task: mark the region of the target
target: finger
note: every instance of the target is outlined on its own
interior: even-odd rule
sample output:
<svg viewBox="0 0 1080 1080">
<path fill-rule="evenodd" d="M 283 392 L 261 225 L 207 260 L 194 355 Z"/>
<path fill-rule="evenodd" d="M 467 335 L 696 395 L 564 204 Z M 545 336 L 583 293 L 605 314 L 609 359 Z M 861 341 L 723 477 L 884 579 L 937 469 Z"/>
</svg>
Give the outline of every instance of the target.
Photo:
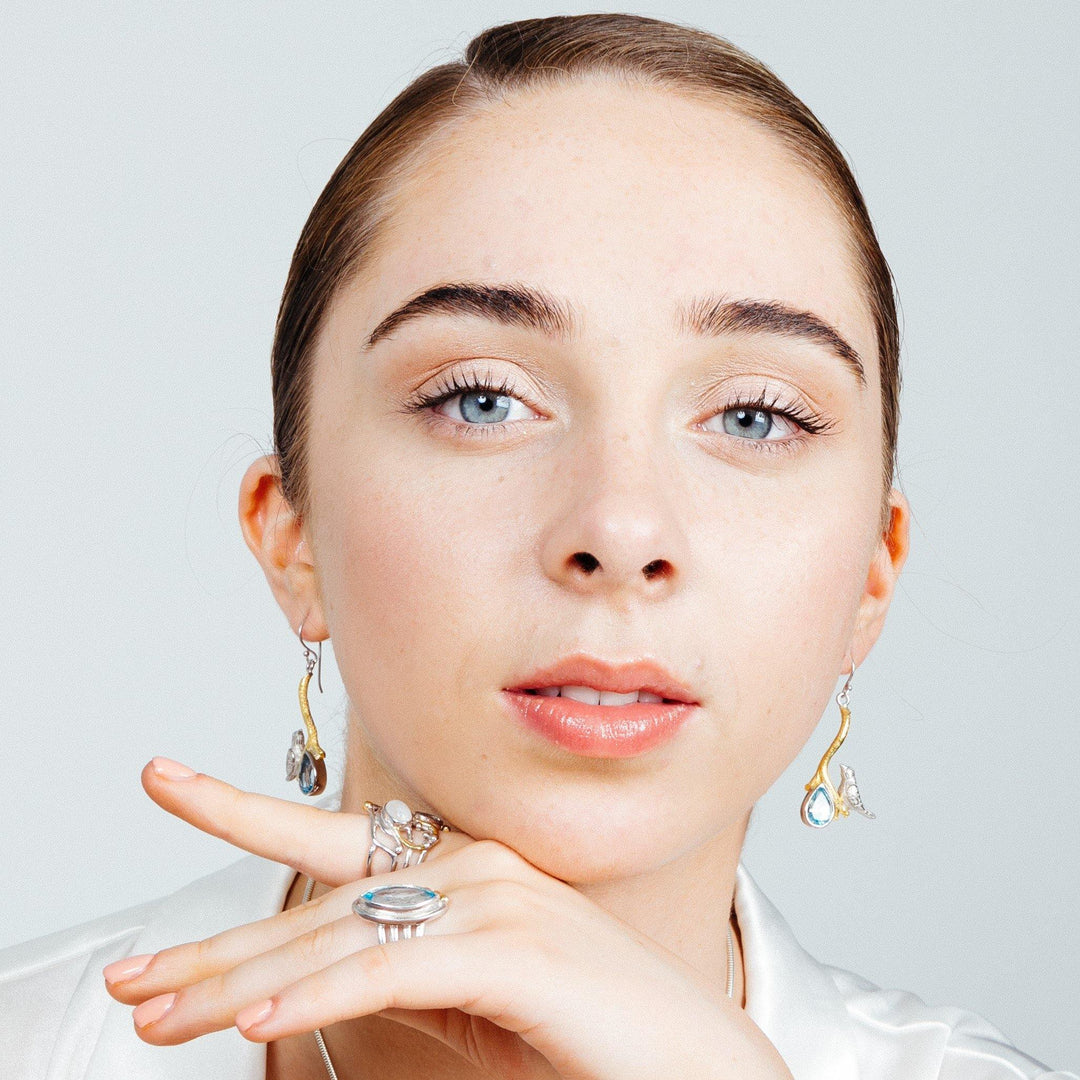
<svg viewBox="0 0 1080 1080">
<path fill-rule="evenodd" d="M 344 917 L 368 925 L 352 912 L 352 902 L 366 889 L 402 882 L 401 870 L 341 886 L 304 904 L 251 923 L 229 929 L 202 940 L 181 944 L 157 952 L 137 974 L 125 978 L 115 977 L 105 985 L 110 996 L 124 1004 L 137 1005 L 150 998 L 181 989 L 219 975 L 317 930 L 325 924 Z M 435 863 L 426 862 L 409 874 L 410 883 L 423 885 L 451 896 L 450 910 L 456 911 L 461 907 L 460 892 L 482 882 L 491 883 L 494 877 L 507 882 L 516 875 L 519 883 L 535 887 L 538 871 L 496 841 L 475 842 Z M 482 897 L 472 902 L 474 917 L 494 919 L 509 904 L 503 895 L 489 888 Z M 295 977 L 295 971 L 278 981 L 279 986 Z M 435 922 L 443 922 L 449 917 L 450 911 Z"/>
<path fill-rule="evenodd" d="M 370 838 L 369 815 L 326 810 L 239 789 L 209 775 L 196 773 L 189 777 L 175 778 L 169 762 L 155 757 L 142 770 L 142 783 L 148 795 L 162 808 L 202 830 L 248 852 L 282 863 L 333 887 L 363 877 Z M 456 830 L 444 833 L 426 859 L 470 842 L 468 837 Z"/>
<path fill-rule="evenodd" d="M 362 887 L 355 882 L 351 888 L 340 887 L 306 903 L 254 922 L 231 928 L 205 939 L 179 944 L 152 954 L 146 966 L 131 976 L 106 976 L 106 989 L 114 999 L 128 1005 L 136 1005 L 167 992 L 179 990 L 228 971 L 261 954 L 287 944 L 350 912 L 352 900 Z"/>
<path fill-rule="evenodd" d="M 505 952 L 492 932 L 479 929 L 440 937 L 431 935 L 374 946 L 348 955 L 331 964 L 287 984 L 269 999 L 257 1001 L 236 1015 L 236 1025 L 248 1040 L 265 1042 L 308 1031 L 347 1019 L 394 1009 L 431 1010 L 458 1008 L 492 1019 L 511 1031 L 515 1022 L 504 1001 L 514 996 L 508 986 L 502 995 L 492 979 L 480 989 L 477 968 L 492 974 L 508 969 Z"/>
<path fill-rule="evenodd" d="M 208 775 L 198 773 L 183 779 L 173 779 L 157 757 L 146 764 L 141 775 L 144 790 L 159 806 L 203 831 L 254 854 L 283 863 L 328 884 L 337 885 L 362 876 L 367 849 L 368 817 L 329 811 L 239 789 Z"/>
<path fill-rule="evenodd" d="M 164 995 L 157 994 L 142 1003 L 132 1015 L 141 1038 L 156 1045 L 171 1045 L 232 1026 L 237 1013 L 253 1002 L 263 1000 L 297 978 L 321 970 L 356 952 L 379 946 L 377 926 L 350 911 L 346 916 L 320 923 L 299 936 L 213 976 Z M 425 935 L 470 932 L 490 916 L 490 905 L 485 900 L 485 884 L 455 889 L 462 902 L 425 925 Z M 168 1013 L 160 1013 L 167 997 Z"/>
<path fill-rule="evenodd" d="M 527 1013 L 515 1011 L 520 994 L 520 966 L 507 964 L 508 951 L 516 947 L 525 956 L 526 941 L 511 927 L 533 901 L 533 893 L 519 882 L 492 881 L 482 877 L 469 884 L 458 881 L 450 893 L 451 903 L 445 915 L 425 925 L 425 935 L 359 949 L 347 947 L 360 919 L 338 927 L 343 940 L 333 941 L 310 964 L 291 944 L 243 967 L 269 972 L 271 965 L 280 981 L 277 991 L 253 1002 L 256 1006 L 272 996 L 276 1007 L 282 1002 L 287 1034 L 389 1009 L 425 1010 L 457 1008 L 491 1020 L 512 1032 L 529 1022 Z M 300 1004 L 306 993 L 319 995 L 316 1003 Z M 244 984 L 245 994 L 254 988 L 254 980 Z M 250 1017 L 257 1010 L 250 1004 L 244 1008 Z M 280 1037 L 277 1026 L 267 1039 Z M 429 880 L 428 887 L 439 889 L 439 885 Z M 264 958 L 272 962 L 261 969 Z"/>
<path fill-rule="evenodd" d="M 715 1063 L 719 1040 L 707 1033 L 752 1023 L 730 1000 L 701 992 L 702 980 L 687 981 L 681 972 L 666 968 L 650 955 L 644 966 L 636 944 L 614 972 L 585 954 L 577 938 L 552 940 L 536 933 L 536 919 L 529 919 L 524 927 L 486 926 L 467 932 L 405 940 L 361 950 L 301 978 L 237 1013 L 234 1024 L 245 1038 L 261 1043 L 307 1032 L 354 1017 L 400 1010 L 458 1010 L 514 1035 L 540 1056 L 533 1061 L 546 1064 L 559 1076 L 616 1076 L 634 1080 L 667 1075 L 672 1051 L 706 1034 L 705 1041 L 688 1049 L 692 1070 L 676 1069 L 678 1075 L 703 1076 Z M 511 1044 L 488 1026 L 459 1026 L 457 1052 L 478 1067 L 502 1075 L 522 1075 L 500 1068 Z M 746 1068 L 745 1046 L 733 1048 L 734 1075 L 780 1075 Z M 444 1042 L 453 1037 L 453 1028 L 446 1024 Z"/>
<path fill-rule="evenodd" d="M 289 942 L 224 972 L 175 991 L 149 998 L 133 1011 L 133 1022 L 141 1039 L 155 1045 L 174 1045 L 230 1026 L 237 1012 L 253 1001 L 258 1001 L 273 993 L 291 977 L 286 973 L 305 974 L 350 953 L 372 946 L 377 940 L 375 928 L 361 924 L 354 916 L 325 923 Z"/>
</svg>

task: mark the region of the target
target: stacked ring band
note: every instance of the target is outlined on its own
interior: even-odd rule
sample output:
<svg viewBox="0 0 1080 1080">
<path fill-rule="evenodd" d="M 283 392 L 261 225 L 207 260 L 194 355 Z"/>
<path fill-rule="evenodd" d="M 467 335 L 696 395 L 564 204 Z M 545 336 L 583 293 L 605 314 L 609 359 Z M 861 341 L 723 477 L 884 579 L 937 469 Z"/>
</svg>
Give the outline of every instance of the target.
<svg viewBox="0 0 1080 1080">
<path fill-rule="evenodd" d="M 442 833 L 450 828 L 438 815 L 421 812 L 414 813 L 401 799 L 392 799 L 383 806 L 368 801 L 364 804 L 370 823 L 370 842 L 366 860 L 366 875 L 372 874 L 372 861 L 377 850 L 385 851 L 391 858 L 391 871 L 421 863 L 427 853 L 439 840 Z"/>
<path fill-rule="evenodd" d="M 389 885 L 375 888 L 364 893 L 353 902 L 352 909 L 358 916 L 378 924 L 378 936 L 380 944 L 405 938 L 422 937 L 425 922 L 443 915 L 449 902 L 449 898 L 435 890 L 415 885 Z"/>
</svg>

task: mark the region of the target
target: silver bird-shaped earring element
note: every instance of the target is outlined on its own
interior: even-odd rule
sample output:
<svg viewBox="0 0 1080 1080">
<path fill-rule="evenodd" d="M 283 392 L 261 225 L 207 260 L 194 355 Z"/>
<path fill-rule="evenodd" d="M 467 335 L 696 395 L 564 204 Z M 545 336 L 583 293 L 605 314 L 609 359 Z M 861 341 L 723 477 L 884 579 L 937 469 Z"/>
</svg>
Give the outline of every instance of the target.
<svg viewBox="0 0 1080 1080">
<path fill-rule="evenodd" d="M 840 764 L 842 779 L 838 791 L 840 801 L 867 817 L 872 819 L 877 816 L 864 807 L 861 798 L 853 769 L 849 765 Z"/>
</svg>

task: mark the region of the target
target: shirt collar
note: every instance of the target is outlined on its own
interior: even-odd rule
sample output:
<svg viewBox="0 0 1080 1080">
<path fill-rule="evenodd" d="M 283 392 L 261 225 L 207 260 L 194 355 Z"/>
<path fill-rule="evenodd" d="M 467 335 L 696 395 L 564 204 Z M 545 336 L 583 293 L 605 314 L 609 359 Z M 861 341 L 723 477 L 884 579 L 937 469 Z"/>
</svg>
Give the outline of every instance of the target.
<svg viewBox="0 0 1080 1080">
<path fill-rule="evenodd" d="M 230 928 L 279 914 L 297 873 L 293 868 L 250 854 L 220 870 L 193 881 L 175 893 L 162 899 L 130 948 L 129 955 L 155 952 L 179 943 L 203 939 Z M 214 1076 L 227 1076 L 240 1080 L 265 1080 L 267 1046 L 244 1039 L 236 1028 L 228 1028 L 173 1047 L 158 1047 L 143 1042 L 134 1032 L 130 1008 L 110 999 L 100 1037 L 83 1080 L 114 1080 L 118 1076 L 136 1076 L 150 1080 L 201 1080 Z M 336 788 L 307 803 L 319 809 L 340 810 L 342 791 Z M 104 982 L 97 971 L 87 973 L 98 981 L 100 994 L 105 996 Z"/>
<path fill-rule="evenodd" d="M 858 1072 L 854 1035 L 845 1002 L 827 968 L 802 948 L 783 916 L 761 890 L 741 861 L 737 867 L 734 903 L 742 944 L 746 987 L 746 1012 L 782 1055 L 795 1080 L 857 1080 Z"/>
<path fill-rule="evenodd" d="M 154 952 L 184 942 L 202 939 L 229 928 L 279 913 L 297 871 L 251 854 L 216 872 L 196 880 L 161 901 L 129 949 L 130 955 Z M 226 1076 L 241 1080 L 265 1080 L 266 1044 L 249 1042 L 233 1027 L 174 1046 L 160 1047 L 145 1043 L 135 1034 L 129 1006 L 111 1001 L 84 1080 L 113 1080 L 121 1075 L 152 1080 L 203 1080 L 207 1077 Z M 100 984 L 100 994 L 105 995 L 104 983 L 97 969 L 86 973 Z"/>
</svg>

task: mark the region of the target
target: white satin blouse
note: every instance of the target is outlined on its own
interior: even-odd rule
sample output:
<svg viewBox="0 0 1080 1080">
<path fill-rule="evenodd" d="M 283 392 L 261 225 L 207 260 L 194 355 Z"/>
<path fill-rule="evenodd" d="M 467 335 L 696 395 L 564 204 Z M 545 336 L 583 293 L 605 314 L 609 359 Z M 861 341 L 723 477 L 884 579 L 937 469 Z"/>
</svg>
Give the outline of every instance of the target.
<svg viewBox="0 0 1080 1080">
<path fill-rule="evenodd" d="M 105 991 L 101 970 L 110 961 L 201 938 L 280 912 L 294 876 L 293 869 L 249 855 L 223 869 L 196 880 L 171 895 L 0 951 L 0 1069 L 5 1080 L 265 1080 L 265 1045 L 247 1041 L 233 1028 L 177 1046 L 159 1048 L 142 1042 L 134 1032 L 130 1008 L 113 1001 Z M 778 1049 L 796 1080 L 1013 1080 L 1040 1077 L 1050 1080 L 1080 1080 L 1073 1072 L 1052 1071 L 1016 1048 L 984 1018 L 962 1008 L 929 1006 L 912 993 L 879 987 L 850 972 L 817 962 L 799 945 L 787 923 L 740 863 L 734 901 L 743 944 L 746 979 L 746 1011 Z"/>
</svg>

